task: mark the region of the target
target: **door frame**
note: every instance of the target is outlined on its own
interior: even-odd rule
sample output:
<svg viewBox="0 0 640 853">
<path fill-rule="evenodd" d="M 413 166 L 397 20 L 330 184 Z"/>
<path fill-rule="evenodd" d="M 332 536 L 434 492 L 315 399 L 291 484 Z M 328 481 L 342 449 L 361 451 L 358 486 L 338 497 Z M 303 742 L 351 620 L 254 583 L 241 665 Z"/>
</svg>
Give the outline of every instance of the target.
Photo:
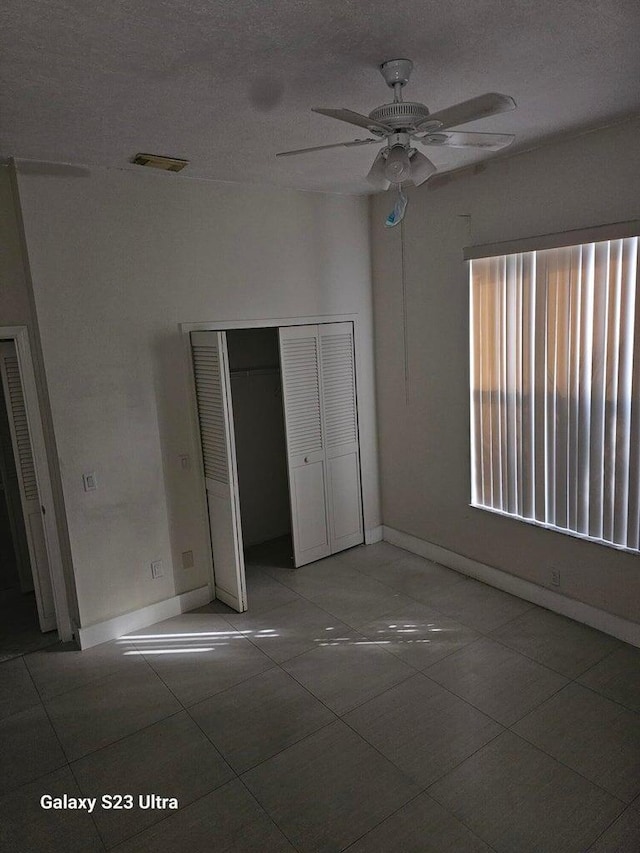
<svg viewBox="0 0 640 853">
<path fill-rule="evenodd" d="M 34 463 L 37 486 L 41 505 L 43 509 L 43 530 L 48 557 L 57 629 L 60 640 L 67 641 L 72 639 L 73 631 L 66 586 L 65 576 L 54 501 L 35 373 L 27 326 L 0 326 L 0 341 L 13 341 L 16 351 Z"/>
<path fill-rule="evenodd" d="M 287 326 L 297 326 L 344 322 L 353 322 L 356 386 L 356 396 L 358 400 L 358 378 L 362 373 L 360 339 L 361 341 L 360 317 L 357 312 L 347 314 L 317 315 L 310 316 L 236 320 L 207 321 L 191 323 L 179 323 L 178 327 L 183 341 L 184 355 L 188 379 L 189 406 L 193 447 L 198 448 L 197 459 L 195 467 L 199 483 L 201 514 L 203 525 L 208 524 L 208 515 L 204 471 L 201 449 L 194 371 L 191 350 L 190 333 L 194 331 L 227 331 L 237 329 L 268 328 Z M 360 449 L 360 482 L 365 543 L 368 541 L 367 532 L 379 526 L 375 524 L 367 525 L 368 508 L 366 507 L 362 472 L 362 442 L 361 405 L 356 405 L 357 416 L 358 442 Z M 207 554 L 207 563 L 208 579 L 211 595 L 215 597 L 215 585 L 212 552 L 210 547 Z M 371 462 L 374 467 L 374 487 L 377 487 L 378 478 L 377 459 Z"/>
</svg>

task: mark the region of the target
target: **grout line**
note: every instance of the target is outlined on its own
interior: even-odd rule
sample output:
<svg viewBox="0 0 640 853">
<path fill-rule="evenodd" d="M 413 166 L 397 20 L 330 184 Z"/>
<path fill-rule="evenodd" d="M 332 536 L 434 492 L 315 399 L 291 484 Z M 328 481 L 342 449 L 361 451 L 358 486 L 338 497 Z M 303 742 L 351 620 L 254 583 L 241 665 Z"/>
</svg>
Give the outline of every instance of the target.
<svg viewBox="0 0 640 853">
<path fill-rule="evenodd" d="M 38 696 L 40 703 L 44 705 L 44 700 L 41 693 L 40 689 L 33 676 L 29 668 L 23 659 L 23 664 L 26 670 L 30 680 Z"/>
<path fill-rule="evenodd" d="M 123 674 L 119 670 L 90 678 L 80 684 L 63 690 L 50 695 L 46 695 L 42 696 L 33 676 L 31 676 L 43 702 L 50 702 L 55 700 L 62 696 L 87 687 L 117 675 Z M 84 654 L 79 648 L 72 651 L 77 654 Z M 107 645 L 118 642 L 118 639 L 104 644 Z M 129 644 L 131 648 L 135 648 L 133 644 Z M 30 674 L 29 666 L 26 666 Z M 132 663 L 131 666 L 136 665 Z M 89 649 L 87 652 L 92 651 Z"/>
<path fill-rule="evenodd" d="M 552 671 L 572 681 L 579 678 L 607 657 L 609 653 L 608 651 L 605 655 L 593 664 L 589 664 L 586 669 L 574 676 L 569 675 L 559 669 L 555 669 L 551 664 L 543 663 L 538 659 L 528 652 L 509 644 L 505 639 L 490 634 L 485 637 L 498 643 L 504 647 L 526 658 L 531 661 Z M 494 630 L 500 630 L 504 626 L 499 626 L 501 627 Z"/>
<path fill-rule="evenodd" d="M 107 847 L 107 851 L 127 842 L 128 843 L 148 832 L 156 829 L 159 825 L 168 821 L 201 800 L 223 787 L 236 781 L 238 777 L 235 777 L 224 782 L 194 799 L 171 814 L 162 817 L 157 821 L 142 829 L 134 832 L 130 835 Z"/>
<path fill-rule="evenodd" d="M 474 755 L 510 729 L 502 723 L 496 720 L 484 711 L 456 694 L 443 685 L 430 678 L 423 672 L 417 670 L 415 674 L 422 674 L 437 687 L 443 690 L 455 699 L 464 703 L 480 713 L 489 720 L 502 728 L 488 740 L 436 779 L 429 783 L 422 791 L 427 792 L 430 787 L 435 784 Z M 380 752 L 378 748 L 367 739 L 365 735 L 353 728 L 349 722 L 343 718 L 345 716 L 363 705 L 375 700 L 396 687 L 408 680 L 409 676 L 408 677 L 384 690 L 380 693 L 349 710 L 344 712 L 340 719 L 351 728 L 353 731 L 373 748 Z M 380 753 L 387 760 L 392 762 L 399 770 L 407 775 L 404 770 L 391 759 Z M 420 783 L 412 779 L 410 780 L 419 785 Z"/>
<path fill-rule="evenodd" d="M 615 704 L 618 705 L 626 711 L 640 717 L 640 712 L 637 708 L 624 704 L 621 700 L 614 699 L 592 687 L 581 682 L 577 679 L 575 679 L 571 682 L 578 686 L 587 690 L 597 696 Z M 579 679 L 582 676 L 578 676 Z"/>
<path fill-rule="evenodd" d="M 251 790 L 246 783 L 241 777 L 238 777 L 239 781 L 243 786 L 249 795 L 276 828 L 298 853 L 301 853 L 300 848 L 296 846 L 284 830 Z"/>
<path fill-rule="evenodd" d="M 73 770 L 72 763 L 76 763 L 91 755 L 107 749 L 115 744 L 134 736 L 151 727 L 181 714 L 187 714 L 188 717 L 211 743 L 220 758 L 233 775 L 231 779 L 226 780 L 215 786 L 198 797 L 179 807 L 176 811 L 171 814 L 161 817 L 156 821 L 143 829 L 110 845 L 103 839 L 106 850 L 111 849 L 128 840 L 143 833 L 147 830 L 154 828 L 159 823 L 170 818 L 199 800 L 238 778 L 238 775 L 199 725 L 191 716 L 185 708 L 181 708 L 180 710 L 166 717 L 114 741 L 111 743 L 73 761 L 69 766 L 81 793 L 85 794 Z"/>
<path fill-rule="evenodd" d="M 100 829 L 93 813 L 92 812 L 89 816 L 99 839 L 105 851 L 109 849 L 106 841 Z M 69 763 L 69 769 L 77 787 L 81 794 L 84 794 L 83 790 L 79 783 L 78 779 L 70 762 Z"/>
<path fill-rule="evenodd" d="M 477 838 L 485 844 L 492 853 L 497 853 L 497 849 L 485 838 L 481 835 L 467 823 L 466 819 L 455 814 L 449 807 L 438 800 L 427 790 L 425 792 L 434 802 L 442 808 L 463 826 L 476 838 Z"/>
<path fill-rule="evenodd" d="M 184 709 L 189 716 L 219 753 L 234 773 L 239 780 L 242 775 L 260 766 L 295 745 L 310 737 L 340 719 L 336 713 L 310 691 L 305 686 L 301 684 L 288 673 L 277 666 L 287 676 L 293 679 L 299 687 L 303 689 L 316 701 L 323 705 L 323 707 L 333 715 L 334 719 L 324 723 L 276 752 L 272 755 L 241 771 L 237 771 L 225 757 L 220 748 L 216 743 L 202 727 L 198 721 L 194 719 L 188 709 Z M 214 696 L 216 696 L 233 689 L 241 684 L 246 684 L 247 680 L 224 690 Z M 258 673 L 250 678 L 258 677 L 265 673 Z M 195 704 L 189 708 L 196 708 Z M 267 671 L 273 671 L 275 667 Z"/>
<path fill-rule="evenodd" d="M 545 704 L 567 688 L 574 682 L 567 678 L 566 682 L 539 701 L 514 721 L 505 727 L 510 730 L 528 716 L 537 711 Z"/>
<path fill-rule="evenodd" d="M 240 685 L 265 672 L 272 670 L 276 664 L 269 666 L 264 669 L 247 676 L 233 684 L 220 690 L 215 690 L 211 693 L 204 696 L 186 705 L 176 694 L 163 678 L 161 674 L 157 672 L 149 661 L 149 666 L 167 689 L 171 693 L 181 706 L 181 710 L 187 711 L 191 708 L 199 704 L 212 698 L 217 695 Z M 269 661 L 273 663 L 269 657 L 265 655 Z"/>
<path fill-rule="evenodd" d="M 425 791 L 421 791 L 399 806 L 359 836 L 345 848 L 342 848 L 342 853 L 348 853 L 349 850 L 362 839 L 371 833 L 407 806 L 426 793 Z"/>
<path fill-rule="evenodd" d="M 342 853 L 347 853 L 356 844 L 383 824 L 408 806 L 417 799 L 423 796 L 428 797 L 436 806 L 440 808 L 456 821 L 466 828 L 472 836 L 485 844 L 491 853 L 495 853 L 495 848 L 453 813 L 449 808 L 438 801 L 428 793 L 428 789 L 424 789 L 414 797 L 412 797 L 353 841 L 348 847 L 342 849 Z"/>
<path fill-rule="evenodd" d="M 299 738 L 295 741 L 283 747 L 273 754 L 259 761 L 255 764 L 241 771 L 236 771 L 237 776 L 242 782 L 242 777 L 274 759 L 295 746 L 316 735 L 321 731 L 333 725 L 337 722 L 340 722 L 340 718 L 336 716 L 335 718 L 324 723 L 317 728 L 311 731 Z"/>
<path fill-rule="evenodd" d="M 612 821 L 597 835 L 586 849 L 585 853 L 589 853 L 593 848 L 594 846 L 630 808 L 628 805 L 622 812 L 612 819 Z"/>
<path fill-rule="evenodd" d="M 540 710 L 541 707 L 571 685 L 575 684 L 580 687 L 584 687 L 576 679 L 572 679 L 517 720 L 507 727 L 510 732 L 531 745 L 563 766 L 580 776 L 588 782 L 594 785 L 621 802 L 625 804 L 625 807 L 630 806 L 638 796 L 638 791 L 633 795 L 633 799 L 627 803 L 618 795 L 609 790 L 595 780 L 590 778 L 580 771 L 568 764 L 562 759 L 550 752 L 545 748 L 531 740 L 526 736 L 513 730 L 514 727 L 528 716 Z M 600 698 L 608 699 L 595 691 L 589 691 Z M 629 711 L 626 707 L 614 702 L 625 711 Z M 636 716 L 640 717 L 636 712 L 631 711 Z"/>
<path fill-rule="evenodd" d="M 75 780 L 75 776 L 71 768 L 69 759 L 67 753 L 61 740 L 55 725 L 41 696 L 37 685 L 25 662 L 25 667 L 40 699 L 40 706 L 44 713 L 50 728 L 53 733 L 61 752 L 65 762 L 52 770 L 50 770 L 46 773 L 40 774 L 35 778 L 14 789 L 17 791 L 29 784 L 38 780 L 49 774 L 62 769 L 66 766 L 70 771 Z M 33 705 L 32 708 L 38 707 Z"/>
<path fill-rule="evenodd" d="M 176 716 L 181 713 L 185 713 L 185 709 L 181 707 L 180 709 L 169 714 L 161 718 L 147 724 L 133 731 L 116 738 L 112 741 L 89 751 L 77 757 L 68 759 L 69 766 L 70 766 L 111 747 L 125 740 L 130 737 L 133 737 L 150 728 Z"/>
<path fill-rule="evenodd" d="M 503 727 L 505 729 L 509 729 L 511 725 L 514 725 L 530 712 L 536 709 L 550 698 L 561 690 L 565 688 L 569 682 L 564 684 L 543 699 L 515 721 L 509 725 L 499 720 L 486 710 L 480 707 L 468 697 L 463 696 L 455 691 L 453 687 L 442 684 L 433 677 L 429 675 L 429 671 L 427 670 L 422 673 L 436 684 L 449 692 L 458 699 L 470 705 L 475 709 Z M 439 662 L 437 662 L 432 666 L 437 666 Z"/>
<path fill-rule="evenodd" d="M 527 737 L 509 729 L 509 732 L 548 757 L 571 772 L 580 777 L 588 783 L 594 786 L 610 797 L 618 801 L 623 808 L 622 811 L 629 807 L 633 801 L 627 803 L 618 796 L 602 786 L 601 784 L 586 776 L 581 772 L 567 764 L 561 759 L 555 756 L 539 745 L 528 739 Z M 621 811 L 616 818 L 620 816 Z"/>
</svg>

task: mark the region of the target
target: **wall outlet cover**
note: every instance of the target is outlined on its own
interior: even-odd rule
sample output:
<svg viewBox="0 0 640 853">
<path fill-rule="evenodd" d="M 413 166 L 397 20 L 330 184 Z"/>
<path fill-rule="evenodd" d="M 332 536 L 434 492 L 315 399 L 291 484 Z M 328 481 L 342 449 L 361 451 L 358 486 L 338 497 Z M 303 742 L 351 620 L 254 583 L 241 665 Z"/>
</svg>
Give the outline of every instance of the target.
<svg viewBox="0 0 640 853">
<path fill-rule="evenodd" d="M 151 574 L 153 579 L 159 578 L 163 576 L 162 560 L 156 560 L 151 563 Z"/>
<path fill-rule="evenodd" d="M 193 568 L 194 564 L 194 558 L 193 551 L 189 550 L 182 553 L 182 563 L 183 569 L 188 569 Z"/>
<path fill-rule="evenodd" d="M 551 585 L 559 587 L 560 585 L 560 569 L 551 569 Z"/>
<path fill-rule="evenodd" d="M 97 480 L 95 472 L 91 472 L 89 473 L 85 473 L 82 475 L 84 491 L 86 492 L 96 490 L 97 488 Z"/>
</svg>

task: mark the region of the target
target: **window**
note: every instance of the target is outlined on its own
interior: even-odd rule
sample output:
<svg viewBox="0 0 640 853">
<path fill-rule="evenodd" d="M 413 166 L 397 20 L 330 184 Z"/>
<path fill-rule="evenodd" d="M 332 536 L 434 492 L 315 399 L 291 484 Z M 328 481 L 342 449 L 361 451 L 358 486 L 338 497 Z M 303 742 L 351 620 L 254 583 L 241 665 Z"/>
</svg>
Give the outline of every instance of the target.
<svg viewBox="0 0 640 853">
<path fill-rule="evenodd" d="M 626 549 L 640 551 L 640 297 L 637 293 L 638 236 L 481 258 L 470 261 L 470 336 L 472 505 Z"/>
</svg>

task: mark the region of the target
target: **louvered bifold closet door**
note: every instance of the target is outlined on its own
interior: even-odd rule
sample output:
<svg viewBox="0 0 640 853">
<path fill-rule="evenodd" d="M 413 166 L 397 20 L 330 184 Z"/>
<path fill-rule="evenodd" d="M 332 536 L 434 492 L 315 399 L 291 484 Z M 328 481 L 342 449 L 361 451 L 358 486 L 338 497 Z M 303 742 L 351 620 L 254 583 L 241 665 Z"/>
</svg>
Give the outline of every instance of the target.
<svg viewBox="0 0 640 853">
<path fill-rule="evenodd" d="M 225 333 L 212 331 L 191 332 L 191 340 L 199 424 L 214 568 L 215 596 L 240 613 L 247 609 L 239 498 L 230 380 Z"/>
<path fill-rule="evenodd" d="M 32 450 L 26 409 L 17 355 L 13 342 L 2 342 L 0 346 L 0 367 L 15 463 L 18 479 L 22 511 L 40 626 L 42 632 L 56 629 L 56 619 L 48 556 L 34 460 Z"/>
<path fill-rule="evenodd" d="M 321 409 L 324 427 L 331 551 L 335 553 L 361 543 L 363 539 L 361 487 L 354 352 L 353 323 L 320 324 L 319 330 L 321 365 Z"/>
<path fill-rule="evenodd" d="M 283 402 L 287 448 L 287 459 L 290 494 L 294 563 L 298 567 L 331 554 L 327 493 L 327 474 L 321 406 L 320 379 L 320 359 L 318 326 L 280 327 L 279 333 Z"/>
</svg>

